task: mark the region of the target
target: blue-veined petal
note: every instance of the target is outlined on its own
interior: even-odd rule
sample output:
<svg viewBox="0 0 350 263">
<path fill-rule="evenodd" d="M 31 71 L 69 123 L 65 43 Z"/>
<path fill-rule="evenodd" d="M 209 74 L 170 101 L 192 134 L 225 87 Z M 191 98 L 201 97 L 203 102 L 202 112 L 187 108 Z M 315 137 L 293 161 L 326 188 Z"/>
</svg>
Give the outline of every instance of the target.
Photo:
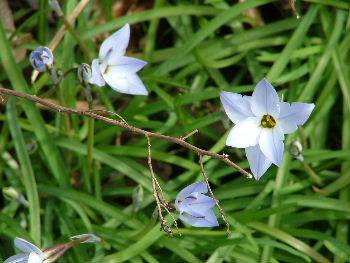
<svg viewBox="0 0 350 263">
<path fill-rule="evenodd" d="M 128 46 L 130 35 L 130 28 L 129 24 L 126 24 L 126 25 L 116 32 L 103 41 L 99 51 L 99 58 L 101 61 L 104 60 L 114 59 L 117 57 L 123 56 L 125 54 L 127 46 Z"/>
<path fill-rule="evenodd" d="M 264 78 L 257 85 L 252 95 L 251 104 L 251 109 L 253 113 L 257 116 L 261 116 L 269 114 L 270 115 L 274 117 L 275 119 L 278 118 L 280 112 L 279 103 L 279 98 L 277 93 L 273 86 Z"/>
<path fill-rule="evenodd" d="M 291 104 L 284 102 L 280 102 L 281 111 L 280 115 L 278 119 L 278 123 L 282 128 L 284 133 L 287 134 L 294 132 L 297 128 L 297 125 L 303 125 L 309 117 L 311 113 L 315 106 L 314 104 L 311 104 L 295 102 L 290 105 Z"/>
<path fill-rule="evenodd" d="M 20 250 L 23 252 L 25 252 L 29 253 L 33 252 L 37 254 L 41 254 L 43 252 L 38 247 L 31 243 L 21 238 L 16 237 L 14 241 L 14 245 Z"/>
<path fill-rule="evenodd" d="M 239 148 L 245 148 L 247 147 L 256 145 L 259 141 L 259 139 L 260 133 L 262 129 L 261 124 L 261 118 L 259 117 L 250 117 L 235 125 L 230 132 L 226 141 L 226 145 Z"/>
<path fill-rule="evenodd" d="M 99 65 L 98 59 L 94 59 L 92 62 L 91 73 L 91 77 L 88 83 L 95 84 L 101 87 L 105 85 L 105 81 L 101 73 Z"/>
<path fill-rule="evenodd" d="M 284 148 L 283 137 L 284 139 L 283 131 L 281 127 L 277 125 L 273 128 L 266 128 L 262 129 L 260 136 L 259 141 L 260 148 L 264 155 L 273 163 L 278 166 L 280 166 L 282 161 Z"/>
<path fill-rule="evenodd" d="M 4 261 L 3 263 L 27 263 L 28 261 L 29 255 L 27 254 L 19 254 L 12 256 Z"/>
<path fill-rule="evenodd" d="M 257 146 L 247 147 L 245 150 L 246 154 L 250 167 L 251 172 L 252 172 L 255 179 L 259 180 L 261 177 L 267 170 L 271 165 L 273 163 L 268 159 L 267 159 L 260 149 L 259 145 L 255 145 Z"/>
<path fill-rule="evenodd" d="M 144 61 L 139 59 L 125 56 L 123 56 L 116 59 L 111 59 L 108 61 L 109 67 L 109 71 L 123 73 L 127 74 L 130 73 L 134 73 L 138 71 L 144 67 L 144 66 L 148 63 Z"/>
<path fill-rule="evenodd" d="M 239 122 L 249 117 L 255 116 L 254 115 L 251 110 L 250 104 L 250 100 L 245 97 L 249 97 L 247 96 L 243 96 L 239 94 L 235 93 L 227 92 L 224 91 L 220 92 L 220 99 L 226 113 L 233 123 L 237 124 Z"/>
</svg>

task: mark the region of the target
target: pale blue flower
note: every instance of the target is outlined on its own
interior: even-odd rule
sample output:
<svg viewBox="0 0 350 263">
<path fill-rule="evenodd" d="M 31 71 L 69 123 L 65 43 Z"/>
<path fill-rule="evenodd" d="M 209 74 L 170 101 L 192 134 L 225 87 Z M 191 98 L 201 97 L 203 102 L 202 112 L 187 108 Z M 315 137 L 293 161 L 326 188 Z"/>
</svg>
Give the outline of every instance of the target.
<svg viewBox="0 0 350 263">
<path fill-rule="evenodd" d="M 46 260 L 46 256 L 42 251 L 42 250 L 33 244 L 23 239 L 19 238 L 16 237 L 14 241 L 15 246 L 24 253 L 14 255 L 4 261 L 4 263 L 42 263 Z"/>
<path fill-rule="evenodd" d="M 130 27 L 129 23 L 106 39 L 102 44 L 99 51 L 99 58 L 92 61 L 92 76 L 89 83 L 95 84 L 101 87 L 107 83 L 113 89 L 121 93 L 136 95 L 148 95 L 148 92 L 140 79 L 136 73 L 146 65 L 146 62 L 135 58 L 125 56 L 126 49 L 128 45 L 130 36 Z"/>
<path fill-rule="evenodd" d="M 35 69 L 40 72 L 44 72 L 48 70 L 47 69 L 52 67 L 54 58 L 52 52 L 49 48 L 41 46 L 34 50 L 30 55 L 30 61 L 34 69 Z"/>
<path fill-rule="evenodd" d="M 198 227 L 210 227 L 219 225 L 215 214 L 212 209 L 215 205 L 215 200 L 212 198 L 202 194 L 208 192 L 207 185 L 203 182 L 199 182 L 190 185 L 184 188 L 177 196 L 175 202 L 175 206 L 180 215 L 179 218 L 185 222 L 193 226 Z"/>
<path fill-rule="evenodd" d="M 253 174 L 257 181 L 273 163 L 278 166 L 281 165 L 284 149 L 284 134 L 288 134 L 296 131 L 298 125 L 303 125 L 309 117 L 314 108 L 314 104 L 301 103 L 295 102 L 291 104 L 280 101 L 277 93 L 274 88 L 266 79 L 262 79 L 257 85 L 252 96 L 243 96 L 239 94 L 224 91 L 220 93 L 220 98 L 226 113 L 231 120 L 235 125 L 230 132 L 226 141 L 226 145 L 239 148 L 244 148 Z"/>
</svg>

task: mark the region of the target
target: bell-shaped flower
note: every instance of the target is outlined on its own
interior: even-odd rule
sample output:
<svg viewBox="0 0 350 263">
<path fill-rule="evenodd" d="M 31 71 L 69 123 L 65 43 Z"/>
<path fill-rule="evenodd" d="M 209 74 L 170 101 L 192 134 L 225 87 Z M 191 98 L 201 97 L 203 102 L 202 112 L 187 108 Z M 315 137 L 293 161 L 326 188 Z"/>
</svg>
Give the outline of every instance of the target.
<svg viewBox="0 0 350 263">
<path fill-rule="evenodd" d="M 4 261 L 4 263 L 42 263 L 46 260 L 46 256 L 41 249 L 36 246 L 33 244 L 23 239 L 15 237 L 14 244 L 19 250 L 21 250 L 23 253 L 12 256 Z"/>
<path fill-rule="evenodd" d="M 281 165 L 284 149 L 284 134 L 290 134 L 297 130 L 297 125 L 303 125 L 309 117 L 314 108 L 314 104 L 301 103 L 295 102 L 291 104 L 280 101 L 277 93 L 274 88 L 266 79 L 262 79 L 257 85 L 252 96 L 243 96 L 239 94 L 224 91 L 220 93 L 220 98 L 226 113 L 230 119 L 235 125 L 230 132 L 226 141 L 226 145 L 239 148 L 244 148 L 253 174 L 257 181 L 266 171 L 272 163 L 278 166 Z"/>
<path fill-rule="evenodd" d="M 107 82 L 108 85 L 115 90 L 121 93 L 136 95 L 149 95 L 143 83 L 137 75 L 136 73 L 148 63 L 139 59 L 125 56 L 126 49 L 128 45 L 130 36 L 130 27 L 128 23 L 125 26 L 106 39 L 105 39 L 100 48 L 99 53 L 99 58 L 92 61 L 92 75 L 90 79 L 90 83 L 95 84 L 101 87 Z"/>
<path fill-rule="evenodd" d="M 215 205 L 215 201 L 214 199 L 203 194 L 208 192 L 207 185 L 203 182 L 197 182 L 186 187 L 178 194 L 175 203 L 175 207 L 179 214 L 179 218 L 183 221 L 193 226 L 198 227 L 210 227 L 219 225 L 215 214 L 212 209 Z"/>
<path fill-rule="evenodd" d="M 52 52 L 49 48 L 40 46 L 36 49 L 30 54 L 30 61 L 34 69 L 35 69 L 40 72 L 44 72 L 48 70 L 48 69 L 52 67 L 54 58 Z"/>
</svg>

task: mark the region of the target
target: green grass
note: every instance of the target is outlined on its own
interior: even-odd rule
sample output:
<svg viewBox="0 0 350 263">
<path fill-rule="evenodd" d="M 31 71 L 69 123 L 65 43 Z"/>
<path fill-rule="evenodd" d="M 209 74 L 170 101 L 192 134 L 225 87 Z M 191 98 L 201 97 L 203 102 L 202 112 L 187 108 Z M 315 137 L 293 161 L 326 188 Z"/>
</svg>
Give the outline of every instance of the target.
<svg viewBox="0 0 350 263">
<path fill-rule="evenodd" d="M 70 236 L 92 232 L 104 240 L 99 244 L 83 244 L 70 249 L 58 262 L 333 262 L 342 263 L 349 262 L 349 156 L 350 152 L 349 37 L 349 3 L 344 0 L 296 0 L 296 6 L 302 18 L 298 20 L 287 5 L 288 12 L 282 11 L 281 1 L 265 0 L 250 0 L 238 4 L 222 0 L 210 1 L 156 0 L 154 6 L 115 18 L 111 8 L 115 1 L 105 0 L 94 6 L 88 4 L 73 26 L 86 43 L 91 54 L 96 58 L 99 45 L 106 36 L 129 22 L 132 30 L 128 54 L 148 61 L 147 66 L 139 74 L 150 93 L 149 97 L 118 94 L 107 86 L 93 89 L 94 102 L 120 114 L 131 125 L 147 130 L 176 137 L 184 136 L 196 128 L 200 132 L 188 139 L 190 143 L 213 152 L 229 154 L 231 159 L 245 169 L 250 169 L 243 153 L 224 144 L 231 125 L 221 107 L 218 93 L 222 90 L 250 94 L 259 80 L 264 77 L 271 81 L 284 101 L 314 102 L 316 106 L 310 118 L 300 131 L 287 136 L 283 163 L 280 168 L 272 166 L 260 181 L 248 180 L 222 161 L 204 157 L 205 168 L 214 191 L 231 225 L 232 236 L 226 237 L 223 220 L 218 228 L 195 228 L 179 223 L 180 236 L 174 226 L 174 238 L 166 236 L 153 214 L 155 208 L 147 159 L 147 142 L 144 137 L 97 120 L 94 124 L 94 145 L 91 174 L 86 176 L 88 122 L 86 118 L 39 109 L 34 103 L 26 100 L 0 97 L 0 188 L 13 186 L 25 196 L 30 205 L 26 207 L 13 200 L 0 199 L 0 261 L 16 253 L 12 243 L 15 236 L 22 237 L 43 248 L 68 241 Z M 41 73 L 35 84 L 30 83 L 31 72 L 28 57 L 30 51 L 40 45 L 47 45 L 62 24 L 45 16 L 49 10 L 46 1 L 40 1 L 38 9 L 30 11 L 25 5 L 13 11 L 17 31 L 13 35 L 32 34 L 32 39 L 19 44 L 9 40 L 4 27 L 0 21 L 0 86 L 42 97 L 54 86 L 46 75 Z M 153 167 L 168 201 L 173 201 L 182 188 L 202 178 L 197 154 L 153 137 L 152 142 Z M 87 61 L 73 36 L 68 31 L 54 52 L 56 65 L 63 71 Z M 85 100 L 84 91 L 74 73 L 70 74 L 50 97 L 65 106 L 76 108 L 78 102 Z M 305 161 L 322 180 L 323 185 L 316 188 L 301 164 L 288 153 L 288 144 L 295 139 L 303 142 Z M 265 21 L 252 27 L 248 22 L 257 22 L 244 12 L 257 7 Z M 143 198 L 138 212 L 133 210 L 133 194 L 140 186 L 143 190 Z M 64 13 L 69 16 L 79 1 L 62 1 Z M 26 58 L 18 63 L 12 51 L 18 48 L 28 49 Z M 167 221 L 173 226 L 172 217 L 166 216 Z M 100 17 L 104 11 L 106 20 Z"/>
</svg>

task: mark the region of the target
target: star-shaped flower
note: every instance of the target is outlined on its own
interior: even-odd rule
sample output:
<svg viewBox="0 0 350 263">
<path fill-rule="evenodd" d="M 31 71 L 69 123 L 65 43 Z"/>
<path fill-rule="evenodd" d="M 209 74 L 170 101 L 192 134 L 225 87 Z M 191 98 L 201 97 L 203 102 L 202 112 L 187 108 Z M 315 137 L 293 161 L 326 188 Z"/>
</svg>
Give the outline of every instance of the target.
<svg viewBox="0 0 350 263">
<path fill-rule="evenodd" d="M 273 162 L 277 166 L 281 165 L 284 149 L 284 134 L 290 134 L 297 130 L 297 125 L 303 125 L 309 117 L 314 108 L 314 104 L 301 103 L 295 102 L 291 104 L 280 101 L 277 93 L 272 85 L 264 78 L 257 85 L 252 96 L 243 96 L 239 94 L 224 91 L 220 93 L 220 98 L 226 113 L 232 122 L 236 124 L 229 133 L 226 143 L 226 145 L 239 148 L 244 148 L 253 174 L 256 180 L 259 180 Z"/>
<path fill-rule="evenodd" d="M 196 227 L 210 227 L 219 225 L 215 214 L 212 209 L 215 205 L 215 200 L 212 198 L 202 194 L 208 192 L 207 185 L 203 182 L 199 182 L 190 185 L 184 188 L 177 196 L 175 202 L 175 206 L 180 215 L 180 219 L 189 224 Z"/>
<path fill-rule="evenodd" d="M 135 58 L 125 56 L 126 49 L 128 45 L 130 36 L 130 27 L 128 23 L 125 26 L 106 39 L 105 39 L 100 48 L 99 53 L 99 58 L 92 61 L 92 75 L 90 79 L 90 83 L 95 84 L 101 87 L 105 85 L 106 83 L 118 92 L 135 95 L 148 95 L 148 92 L 140 79 L 136 73 L 146 65 L 146 62 Z"/>
</svg>

